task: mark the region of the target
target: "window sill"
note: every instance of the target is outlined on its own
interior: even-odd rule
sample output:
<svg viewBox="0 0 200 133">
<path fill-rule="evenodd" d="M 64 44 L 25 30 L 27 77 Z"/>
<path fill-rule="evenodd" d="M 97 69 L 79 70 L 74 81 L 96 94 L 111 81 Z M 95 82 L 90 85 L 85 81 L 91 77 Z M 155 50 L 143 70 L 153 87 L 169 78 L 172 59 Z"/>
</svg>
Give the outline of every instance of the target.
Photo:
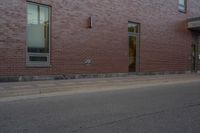
<svg viewBox="0 0 200 133">
<path fill-rule="evenodd" d="M 45 64 L 26 64 L 26 67 L 29 68 L 51 68 L 52 66 L 53 65 Z"/>
</svg>

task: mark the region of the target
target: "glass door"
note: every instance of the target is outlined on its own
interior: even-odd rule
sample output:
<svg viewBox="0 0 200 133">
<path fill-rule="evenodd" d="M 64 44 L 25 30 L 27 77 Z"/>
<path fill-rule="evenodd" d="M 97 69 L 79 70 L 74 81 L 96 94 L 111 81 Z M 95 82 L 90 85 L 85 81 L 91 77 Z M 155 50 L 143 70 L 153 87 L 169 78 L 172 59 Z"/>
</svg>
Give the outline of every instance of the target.
<svg viewBox="0 0 200 133">
<path fill-rule="evenodd" d="M 131 22 L 129 22 L 128 25 L 128 30 L 129 46 L 129 72 L 135 72 L 137 71 L 137 67 L 139 59 L 138 57 L 139 53 L 138 54 L 139 48 L 139 24 Z"/>
<path fill-rule="evenodd" d="M 136 72 L 136 53 L 137 41 L 137 37 L 135 36 L 129 36 L 129 71 L 132 72 Z"/>
<path fill-rule="evenodd" d="M 191 70 L 192 72 L 196 72 L 197 70 L 198 56 L 198 52 L 197 48 L 198 44 L 198 38 L 197 34 L 193 33 L 192 38 L 193 39 L 192 46 L 192 66 Z"/>
</svg>

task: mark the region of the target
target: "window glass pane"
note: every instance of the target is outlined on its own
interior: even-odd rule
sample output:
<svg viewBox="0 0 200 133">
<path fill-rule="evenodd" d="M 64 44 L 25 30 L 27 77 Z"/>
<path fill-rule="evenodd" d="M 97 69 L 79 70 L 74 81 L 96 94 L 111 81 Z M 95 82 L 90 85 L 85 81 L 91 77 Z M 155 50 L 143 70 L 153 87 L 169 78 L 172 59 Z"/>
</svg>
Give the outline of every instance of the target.
<svg viewBox="0 0 200 133">
<path fill-rule="evenodd" d="M 181 11 L 185 11 L 185 7 L 180 5 L 179 6 L 179 10 Z"/>
<path fill-rule="evenodd" d="M 28 24 L 38 24 L 38 14 L 37 9 L 38 11 L 38 6 L 37 5 L 29 4 L 28 3 L 28 7 L 26 8 L 28 8 L 27 12 Z"/>
<path fill-rule="evenodd" d="M 45 6 L 41 6 L 40 9 L 40 24 L 43 26 L 44 30 L 43 28 L 44 41 L 44 45 L 46 52 L 48 52 L 49 46 L 49 8 Z"/>
<path fill-rule="evenodd" d="M 27 38 L 28 52 L 39 53 L 48 53 L 49 51 L 49 9 L 48 7 L 34 4 L 28 4 L 27 11 L 27 20 L 28 18 L 27 27 Z"/>
<path fill-rule="evenodd" d="M 185 0 L 179 0 L 179 5 L 185 5 Z"/>
<path fill-rule="evenodd" d="M 48 7 L 42 6 L 44 7 L 40 6 L 40 24 L 43 24 L 48 23 L 49 19 L 49 14 L 48 11 L 49 13 L 48 9 L 49 11 Z"/>
<path fill-rule="evenodd" d="M 187 0 L 179 0 L 179 11 L 184 12 L 186 12 L 187 5 L 185 4 L 187 4 L 186 1 Z"/>
<path fill-rule="evenodd" d="M 138 24 L 133 23 L 129 23 L 128 26 L 128 32 L 139 33 L 139 28 Z"/>
</svg>

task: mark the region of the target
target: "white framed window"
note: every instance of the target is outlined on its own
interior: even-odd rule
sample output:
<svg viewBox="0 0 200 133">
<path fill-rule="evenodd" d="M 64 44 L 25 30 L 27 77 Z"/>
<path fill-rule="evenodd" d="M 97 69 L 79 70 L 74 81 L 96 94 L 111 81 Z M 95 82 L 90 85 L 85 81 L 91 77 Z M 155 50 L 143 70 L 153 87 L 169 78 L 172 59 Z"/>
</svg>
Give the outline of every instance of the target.
<svg viewBox="0 0 200 133">
<path fill-rule="evenodd" d="M 27 51 L 26 62 L 27 66 L 36 67 L 46 67 L 50 65 L 50 12 L 51 8 L 48 6 L 40 4 L 29 2 L 27 2 L 27 46 Z"/>
<path fill-rule="evenodd" d="M 187 0 L 179 0 L 178 10 L 181 12 L 182 12 L 186 13 L 187 9 Z"/>
</svg>

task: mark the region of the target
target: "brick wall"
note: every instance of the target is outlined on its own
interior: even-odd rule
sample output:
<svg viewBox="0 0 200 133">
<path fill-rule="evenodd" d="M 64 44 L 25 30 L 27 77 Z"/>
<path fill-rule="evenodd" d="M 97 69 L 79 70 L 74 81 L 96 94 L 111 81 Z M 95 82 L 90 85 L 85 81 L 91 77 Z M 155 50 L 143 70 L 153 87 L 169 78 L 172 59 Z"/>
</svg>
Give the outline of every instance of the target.
<svg viewBox="0 0 200 133">
<path fill-rule="evenodd" d="M 191 53 L 191 34 L 186 27 L 186 19 L 190 17 L 196 17 L 200 16 L 199 8 L 200 2 L 199 0 L 192 0 L 188 1 L 188 13 L 186 14 L 178 12 L 178 0 L 152 0 L 148 2 L 144 0 L 70 0 L 66 1 L 62 0 L 30 0 L 33 1 L 53 6 L 52 7 L 52 28 L 51 61 L 51 66 L 48 68 L 28 68 L 25 63 L 26 51 L 26 0 L 1 0 L 0 9 L 0 75 L 44 75 L 61 74 L 84 73 L 113 73 L 128 72 L 128 35 L 127 26 L 129 21 L 139 22 L 141 25 L 140 52 L 140 71 L 147 72 L 187 71 L 191 69 L 191 63 L 190 59 Z M 88 17 L 93 16 L 94 24 L 92 29 L 88 29 Z M 93 62 L 89 66 L 84 64 L 84 59 L 91 58 Z"/>
</svg>

